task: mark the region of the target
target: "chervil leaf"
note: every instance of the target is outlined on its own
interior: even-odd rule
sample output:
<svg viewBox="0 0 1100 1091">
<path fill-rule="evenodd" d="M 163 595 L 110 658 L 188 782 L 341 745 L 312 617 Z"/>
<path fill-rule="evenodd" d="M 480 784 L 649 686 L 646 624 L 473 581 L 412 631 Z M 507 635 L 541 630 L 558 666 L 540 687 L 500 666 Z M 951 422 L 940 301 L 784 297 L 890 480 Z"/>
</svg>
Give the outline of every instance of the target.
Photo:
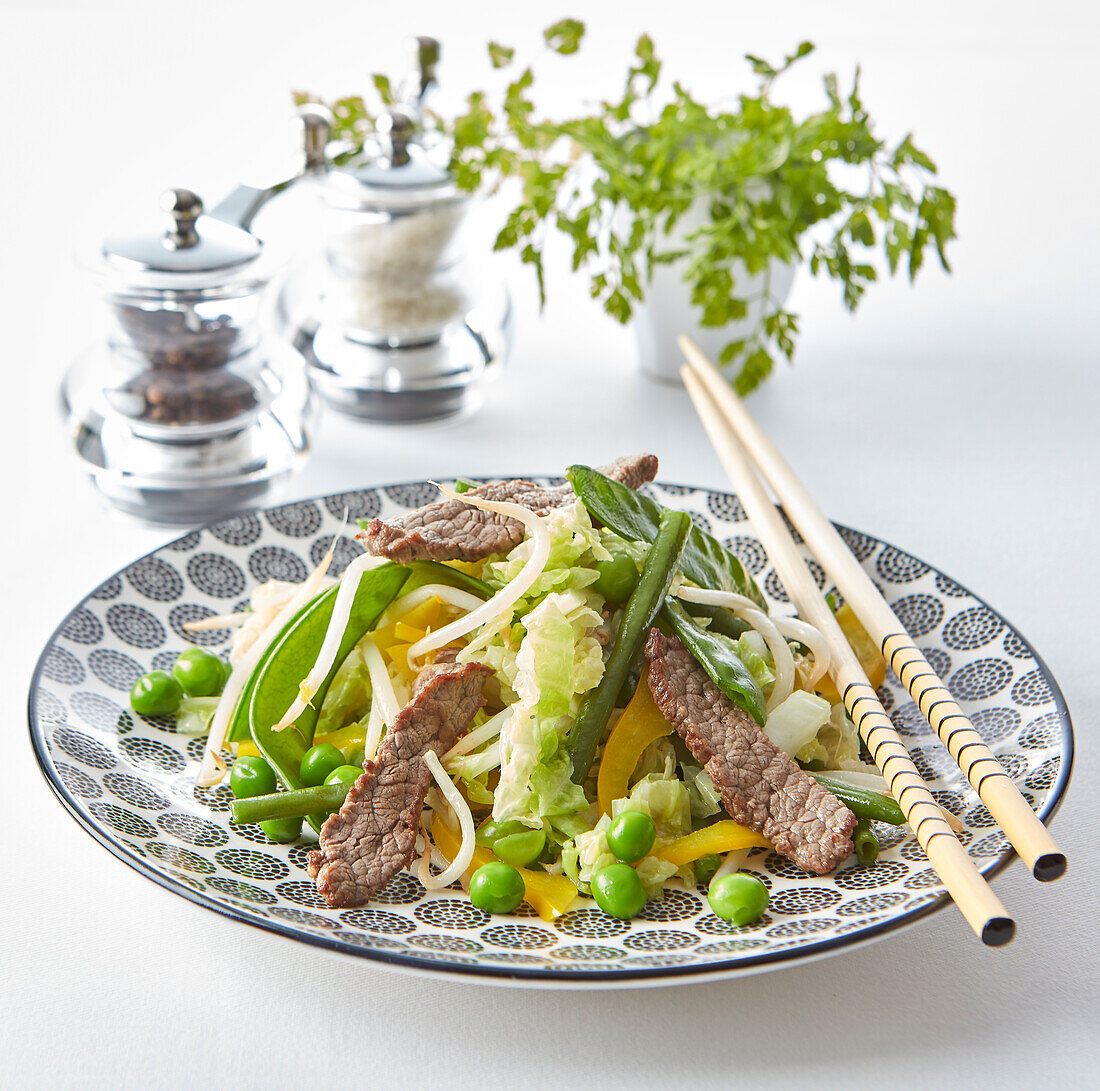
<svg viewBox="0 0 1100 1091">
<path fill-rule="evenodd" d="M 497 43 L 490 41 L 488 44 L 488 51 L 491 63 L 494 68 L 499 68 L 507 66 L 513 58 L 515 52 L 514 48 L 503 46 Z"/>
<path fill-rule="evenodd" d="M 548 47 L 560 54 L 566 55 L 576 53 L 579 48 L 585 32 L 585 24 L 577 19 L 567 18 L 559 21 L 546 29 L 543 33 L 544 39 Z"/>
<path fill-rule="evenodd" d="M 836 75 L 826 75 L 817 112 L 796 112 L 773 97 L 778 78 L 814 51 L 805 40 L 775 63 L 751 53 L 746 58 L 757 86 L 716 107 L 697 100 L 683 80 L 661 81 L 663 70 L 652 38 L 641 34 L 617 96 L 550 121 L 538 108 L 534 66 L 515 72 L 515 50 L 490 41 L 487 58 L 492 68 L 508 68 L 512 77 L 499 92 L 475 91 L 451 119 L 426 112 L 422 121 L 435 146 L 451 141 L 450 171 L 459 190 L 508 193 L 511 203 L 493 248 L 515 249 L 535 273 L 541 302 L 546 298 L 544 255 L 550 231 L 562 236 L 572 270 L 587 277 L 591 296 L 617 321 L 626 322 L 649 291 L 653 270 L 664 265 L 676 270 L 703 326 L 725 330 L 751 313 L 763 315 L 752 332 L 729 340 L 720 354 L 738 390 L 746 394 L 767 378 L 779 358 L 793 359 L 799 322 L 773 293 L 772 276 L 781 263 L 807 264 L 811 274 L 837 281 L 844 305 L 853 311 L 878 277 L 877 263 L 915 279 L 931 246 L 947 270 L 946 248 L 955 236 L 956 198 L 934 182 L 936 163 L 907 136 L 889 144 L 877 134 L 860 92 L 858 67 L 843 96 Z M 335 134 L 344 146 L 337 163 L 356 161 L 375 131 L 375 116 L 360 96 L 334 101 Z M 564 18 L 543 32 L 547 48 L 563 56 L 577 53 L 584 38 L 584 23 Z M 372 85 L 384 104 L 393 100 L 389 79 L 376 75 Z M 295 102 L 317 101 L 299 90 Z"/>
</svg>

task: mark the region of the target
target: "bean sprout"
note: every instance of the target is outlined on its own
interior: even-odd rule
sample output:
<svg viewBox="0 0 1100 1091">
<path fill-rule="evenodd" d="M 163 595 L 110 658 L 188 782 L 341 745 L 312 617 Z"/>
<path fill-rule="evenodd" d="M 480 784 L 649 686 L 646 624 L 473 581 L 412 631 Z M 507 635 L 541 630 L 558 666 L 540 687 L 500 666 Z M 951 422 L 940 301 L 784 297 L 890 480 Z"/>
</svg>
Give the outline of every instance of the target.
<svg viewBox="0 0 1100 1091">
<path fill-rule="evenodd" d="M 470 866 L 475 848 L 475 824 L 469 806 L 446 773 L 435 751 L 429 748 L 425 752 L 424 759 L 438 787 L 458 819 L 461 838 L 461 844 L 448 868 L 438 875 L 424 874 L 429 869 L 422 867 L 420 878 L 425 888 L 434 890 L 443 889 L 462 876 Z"/>
<path fill-rule="evenodd" d="M 484 724 L 462 736 L 455 744 L 442 758 L 445 765 L 450 761 L 474 750 L 485 742 L 500 735 L 504 725 L 513 712 L 509 707 L 496 714 Z"/>
<path fill-rule="evenodd" d="M 377 646 L 369 637 L 360 644 L 361 650 L 370 679 L 372 695 L 370 713 L 364 741 L 365 760 L 374 760 L 382 737 L 383 729 L 392 725 L 401 707 L 387 669 Z"/>
<path fill-rule="evenodd" d="M 677 591 L 677 597 L 689 602 L 727 607 L 750 624 L 755 630 L 761 633 L 771 653 L 775 667 L 776 678 L 766 706 L 768 712 L 783 702 L 793 692 L 795 680 L 795 664 L 789 646 L 772 619 L 760 610 L 755 602 L 737 593 L 682 586 Z"/>
<path fill-rule="evenodd" d="M 318 656 L 307 677 L 300 683 L 298 696 L 271 730 L 278 732 L 291 725 L 306 708 L 314 694 L 324 681 L 333 665 L 350 618 L 352 608 L 362 575 L 367 571 L 387 562 L 383 559 L 369 554 L 363 554 L 351 562 L 345 570 L 341 579 L 331 618 Z"/>
</svg>

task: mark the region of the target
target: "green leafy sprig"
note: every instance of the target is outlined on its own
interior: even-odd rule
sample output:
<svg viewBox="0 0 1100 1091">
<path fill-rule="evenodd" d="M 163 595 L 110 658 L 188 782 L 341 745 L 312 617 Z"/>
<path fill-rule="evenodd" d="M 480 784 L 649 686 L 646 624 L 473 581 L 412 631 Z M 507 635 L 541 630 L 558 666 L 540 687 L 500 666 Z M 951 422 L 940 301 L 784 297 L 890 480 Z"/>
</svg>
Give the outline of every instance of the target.
<svg viewBox="0 0 1100 1091">
<path fill-rule="evenodd" d="M 556 120 L 540 116 L 533 98 L 534 72 L 530 65 L 517 69 L 515 49 L 490 42 L 489 63 L 508 78 L 501 92 L 471 92 L 462 112 L 449 120 L 430 114 L 424 123 L 452 141 L 451 169 L 461 190 L 513 186 L 517 197 L 494 244 L 498 250 L 515 248 L 537 276 L 541 300 L 545 300 L 544 252 L 550 230 L 557 229 L 572 241 L 572 269 L 588 274 L 592 296 L 619 322 L 628 322 L 657 265 L 677 262 L 704 327 L 721 328 L 746 316 L 752 303 L 762 303 L 762 319 L 751 337 L 726 343 L 720 357 L 739 393 L 748 393 L 769 376 L 778 357 L 793 359 L 799 321 L 771 291 L 772 263 L 807 263 L 811 273 L 839 281 L 844 305 L 853 312 L 878 274 L 873 255 L 881 251 L 891 276 L 902 269 L 914 280 L 931 244 L 942 267 L 949 270 L 945 247 L 954 236 L 955 197 L 935 183 L 936 165 L 907 135 L 893 146 L 877 136 L 860 96 L 858 67 L 847 94 L 841 94 L 835 74 L 824 76 L 824 108 L 800 119 L 772 97 L 778 78 L 814 51 L 805 41 L 777 65 L 747 54 L 757 86 L 724 109 L 701 104 L 678 80 L 662 91 L 662 64 L 647 34 L 637 40 L 621 95 L 585 113 Z M 354 158 L 374 131 L 375 117 L 361 97 L 333 102 L 337 135 Z M 546 29 L 542 37 L 548 50 L 567 57 L 580 51 L 585 24 L 567 18 Z M 389 80 L 374 76 L 375 93 L 383 106 L 394 100 Z M 743 267 L 760 293 L 750 297 L 734 271 Z M 690 210 L 695 226 L 677 236 L 673 231 Z"/>
</svg>

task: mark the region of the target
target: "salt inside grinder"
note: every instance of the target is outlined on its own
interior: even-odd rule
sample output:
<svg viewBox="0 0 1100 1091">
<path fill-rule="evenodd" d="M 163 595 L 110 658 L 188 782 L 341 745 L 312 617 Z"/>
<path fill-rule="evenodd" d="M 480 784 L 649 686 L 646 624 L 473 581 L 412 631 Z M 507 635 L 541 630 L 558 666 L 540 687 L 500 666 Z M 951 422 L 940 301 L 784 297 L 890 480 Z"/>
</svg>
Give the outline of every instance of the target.
<svg viewBox="0 0 1100 1091">
<path fill-rule="evenodd" d="M 169 222 L 164 232 L 111 236 L 86 264 L 101 282 L 111 322 L 105 344 L 96 345 L 72 366 L 62 386 L 62 404 L 72 427 L 75 448 L 102 493 L 118 507 L 156 522 L 189 523 L 252 503 L 289 469 L 306 447 L 311 400 L 300 362 L 287 347 L 263 335 L 264 295 L 278 266 L 260 239 L 240 227 L 204 214 L 201 200 L 191 191 L 177 188 L 161 198 Z"/>
<path fill-rule="evenodd" d="M 488 267 L 492 236 L 467 229 L 474 197 L 460 190 L 448 168 L 449 144 L 425 123 L 424 97 L 434 85 L 440 46 L 434 38 L 415 39 L 415 63 L 396 100 L 385 107 L 358 153 L 311 177 L 320 205 L 321 243 L 308 263 L 286 282 L 279 293 L 277 319 L 281 333 L 304 358 L 314 388 L 335 410 L 376 423 L 402 424 L 438 420 L 475 411 L 481 403 L 485 383 L 499 375 L 511 345 L 511 306 L 506 288 Z"/>
</svg>

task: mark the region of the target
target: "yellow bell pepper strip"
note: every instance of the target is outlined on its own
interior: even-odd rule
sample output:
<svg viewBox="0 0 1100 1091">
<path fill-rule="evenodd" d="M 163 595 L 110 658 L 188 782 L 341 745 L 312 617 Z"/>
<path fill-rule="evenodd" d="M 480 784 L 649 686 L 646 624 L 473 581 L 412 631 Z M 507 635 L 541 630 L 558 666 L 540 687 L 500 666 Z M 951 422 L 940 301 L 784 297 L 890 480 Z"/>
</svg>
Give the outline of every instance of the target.
<svg viewBox="0 0 1100 1091">
<path fill-rule="evenodd" d="M 362 744 L 365 738 L 365 729 L 362 722 L 353 722 L 335 731 L 316 735 L 314 739 L 314 746 L 326 743 L 330 744 L 341 750 L 345 750 L 353 745 Z"/>
<path fill-rule="evenodd" d="M 653 855 L 681 867 L 704 856 L 753 847 L 768 847 L 769 843 L 759 834 L 738 824 L 731 819 L 725 819 L 653 849 Z"/>
<path fill-rule="evenodd" d="M 551 921 L 568 910 L 579 894 L 575 885 L 564 875 L 553 875 L 524 868 L 517 868 L 525 886 L 525 899 L 545 921 Z M 447 859 L 452 860 L 459 850 L 460 844 L 458 833 L 436 812 L 432 817 L 431 833 L 436 845 Z M 480 846 L 475 849 L 471 864 L 464 877 L 467 882 L 476 869 L 496 859 L 492 852 L 486 848 Z"/>
<path fill-rule="evenodd" d="M 836 612 L 835 617 L 849 643 L 860 662 L 872 687 L 877 689 L 884 682 L 886 675 L 886 663 L 880 651 L 862 625 L 854 612 L 848 604 L 844 603 Z M 832 704 L 840 703 L 841 698 L 831 678 L 827 674 L 816 686 L 817 692 Z"/>
<path fill-rule="evenodd" d="M 615 725 L 605 745 L 600 764 L 597 782 L 597 796 L 601 813 L 611 815 L 613 801 L 627 796 L 629 779 L 637 766 L 643 751 L 655 740 L 671 733 L 673 729 L 655 704 L 648 683 L 648 668 L 646 668 L 630 701 Z"/>
</svg>

